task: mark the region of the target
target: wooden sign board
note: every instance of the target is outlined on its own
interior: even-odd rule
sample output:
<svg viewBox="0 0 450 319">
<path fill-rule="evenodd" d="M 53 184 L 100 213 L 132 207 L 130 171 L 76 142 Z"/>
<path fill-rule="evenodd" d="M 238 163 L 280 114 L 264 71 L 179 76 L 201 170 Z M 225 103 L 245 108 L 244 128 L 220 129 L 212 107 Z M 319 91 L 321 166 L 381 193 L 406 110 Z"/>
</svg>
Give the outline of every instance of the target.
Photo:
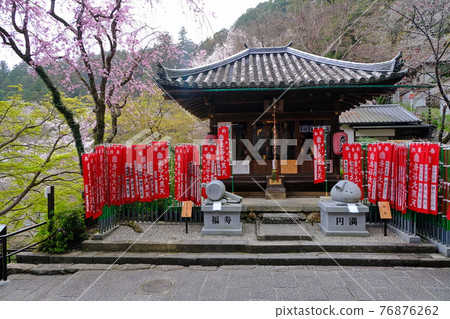
<svg viewBox="0 0 450 319">
<path fill-rule="evenodd" d="M 381 220 L 382 219 L 392 219 L 392 216 L 389 203 L 390 202 L 384 201 L 380 202 L 378 202 L 379 212 Z"/>
<path fill-rule="evenodd" d="M 243 160 L 237 161 L 237 160 L 233 162 L 233 167 L 232 167 L 234 176 L 235 175 L 242 174 L 250 174 L 250 161 L 248 160 Z"/>
<path fill-rule="evenodd" d="M 183 218 L 187 218 L 192 216 L 192 212 L 193 202 L 191 201 L 183 201 L 182 204 L 182 216 Z"/>
<path fill-rule="evenodd" d="M 296 174 L 298 173 L 297 166 L 297 160 L 281 160 L 280 162 L 281 170 L 281 174 Z"/>
</svg>

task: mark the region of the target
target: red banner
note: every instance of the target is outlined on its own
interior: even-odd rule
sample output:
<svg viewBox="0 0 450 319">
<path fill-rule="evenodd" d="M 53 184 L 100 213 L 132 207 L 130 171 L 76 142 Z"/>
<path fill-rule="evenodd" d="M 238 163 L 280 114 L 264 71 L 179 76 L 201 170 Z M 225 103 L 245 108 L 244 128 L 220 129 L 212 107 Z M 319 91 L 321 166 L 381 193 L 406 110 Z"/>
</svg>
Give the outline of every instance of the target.
<svg viewBox="0 0 450 319">
<path fill-rule="evenodd" d="M 378 164 L 378 148 L 376 144 L 369 144 L 367 150 L 367 172 L 368 194 L 367 196 L 370 203 L 377 204 L 377 198 Z"/>
<path fill-rule="evenodd" d="M 392 147 L 391 171 L 390 189 L 389 192 L 389 200 L 391 208 L 395 207 L 397 189 L 398 187 L 397 183 L 398 177 L 398 154 L 399 146 L 393 144 Z"/>
<path fill-rule="evenodd" d="M 430 144 L 428 152 L 429 156 L 430 172 L 430 191 L 429 204 L 430 202 L 429 210 L 432 215 L 437 215 L 438 211 L 438 200 L 439 178 L 439 168 L 440 152 L 440 148 L 439 144 Z"/>
<path fill-rule="evenodd" d="M 350 173 L 351 175 L 349 164 L 351 155 L 350 152 L 350 146 L 348 143 L 344 143 L 342 147 L 343 151 L 342 151 L 343 171 L 343 179 L 346 180 L 350 180 Z"/>
<path fill-rule="evenodd" d="M 175 198 L 179 201 L 192 201 L 197 205 L 201 204 L 199 159 L 200 159 L 198 146 L 194 145 L 184 145 L 175 147 Z"/>
<path fill-rule="evenodd" d="M 119 174 L 120 164 L 118 155 L 116 153 L 116 146 L 110 146 L 107 150 L 107 154 L 108 158 L 107 163 L 108 163 L 109 191 L 109 205 L 119 205 L 120 203 L 119 199 L 120 185 L 120 179 Z"/>
<path fill-rule="evenodd" d="M 147 170 L 146 174 L 146 178 L 144 181 L 144 185 L 146 193 L 146 199 L 145 201 L 149 202 L 154 200 L 155 198 L 155 193 L 154 172 L 154 148 L 153 144 L 149 144 L 146 148 L 146 157 L 147 161 L 146 170 Z"/>
<path fill-rule="evenodd" d="M 387 143 L 378 144 L 381 148 L 379 148 L 378 165 L 378 178 L 379 184 L 378 182 L 379 189 L 377 186 L 378 194 L 378 201 L 389 201 L 390 195 L 391 166 L 392 158 L 392 152 L 393 144 Z"/>
<path fill-rule="evenodd" d="M 86 218 L 92 217 L 94 210 L 94 195 L 95 193 L 93 189 L 93 174 L 92 170 L 91 157 L 96 156 L 93 154 L 83 154 L 82 157 L 83 174 L 84 190 L 85 206 L 86 214 Z"/>
<path fill-rule="evenodd" d="M 96 177 L 96 187 L 98 195 L 96 201 L 95 209 L 92 217 L 95 219 L 102 215 L 104 205 L 106 204 L 106 186 L 105 155 L 105 146 L 97 146 L 95 150 L 95 170 L 94 170 Z"/>
<path fill-rule="evenodd" d="M 202 148 L 202 183 L 208 183 L 216 179 L 216 171 L 217 173 L 216 166 L 216 145 L 203 145 Z M 202 197 L 207 198 L 205 189 L 203 187 L 202 192 Z"/>
<path fill-rule="evenodd" d="M 218 152 L 217 179 L 226 179 L 231 177 L 230 156 L 230 148 L 229 131 L 227 126 L 221 126 L 218 130 L 218 136 L 217 134 L 218 142 L 218 146 L 217 150 Z"/>
<path fill-rule="evenodd" d="M 126 146 L 122 145 L 118 145 L 117 147 L 118 151 L 116 152 L 118 155 L 120 163 L 120 171 L 119 169 L 120 175 L 120 196 L 119 201 L 120 199 L 120 205 L 122 205 L 126 203 L 126 193 L 125 176 L 125 172 L 126 152 Z"/>
<path fill-rule="evenodd" d="M 362 169 L 362 149 L 360 144 L 352 144 L 352 149 L 351 147 L 352 154 L 353 170 L 352 175 L 352 179 L 351 181 L 358 185 L 361 191 L 362 196 L 362 200 L 364 196 L 363 186 Z"/>
<path fill-rule="evenodd" d="M 134 200 L 135 195 L 134 194 L 134 184 L 133 163 L 133 148 L 131 147 L 126 147 L 125 152 L 125 203 L 132 203 Z"/>
<path fill-rule="evenodd" d="M 187 183 L 186 200 L 192 200 L 194 197 L 195 184 L 194 173 L 193 152 L 193 145 L 186 145 L 186 160 L 187 164 L 186 168 L 187 174 L 186 173 L 187 179 Z"/>
<path fill-rule="evenodd" d="M 424 200 L 424 170 L 425 162 L 428 158 L 426 151 L 427 147 L 422 143 L 411 143 L 410 146 L 409 175 L 409 193 L 408 208 L 417 212 L 422 212 L 427 213 L 427 211 L 423 209 Z M 427 203 L 428 199 L 428 195 L 426 195 L 425 200 Z M 425 172 L 426 176 L 429 172 Z M 426 186 L 426 190 L 428 191 L 428 187 Z"/>
<path fill-rule="evenodd" d="M 144 190 L 144 184 L 143 167 L 146 162 L 145 146 L 143 145 L 135 145 L 137 146 L 133 146 L 135 150 L 136 155 L 135 164 L 135 176 L 137 195 L 137 200 L 142 201 L 143 201 L 145 197 Z"/>
<path fill-rule="evenodd" d="M 361 190 L 362 198 L 363 200 L 364 193 L 363 189 L 362 166 L 362 149 L 360 144 L 356 143 L 344 143 L 343 146 L 342 156 L 343 162 L 343 174 L 344 180 L 348 180 L 353 182 L 358 185 Z"/>
<path fill-rule="evenodd" d="M 324 182 L 325 180 L 325 137 L 323 128 L 314 128 L 313 131 L 314 155 L 314 182 L 315 184 Z"/>
<path fill-rule="evenodd" d="M 200 181 L 201 183 L 200 168 L 200 154 L 199 149 L 197 145 L 193 145 L 193 171 L 194 187 L 193 185 L 194 192 L 193 196 L 191 200 L 193 201 L 195 205 L 201 205 L 201 188 Z"/>
<path fill-rule="evenodd" d="M 156 199 L 170 197 L 169 178 L 169 147 L 166 141 L 154 142 L 153 144 L 154 148 L 153 153 L 153 160 L 154 174 L 155 196 Z"/>
<path fill-rule="evenodd" d="M 174 191 L 175 199 L 178 201 L 182 201 L 182 178 L 181 180 L 183 162 L 182 159 L 182 150 L 183 146 L 176 146 L 175 149 L 175 164 L 174 181 L 175 185 L 174 186 Z"/>
<path fill-rule="evenodd" d="M 406 212 L 407 204 L 407 166 L 408 148 L 405 146 L 397 146 L 396 149 L 397 164 L 396 187 L 396 198 L 394 207 L 396 211 L 398 211 L 405 215 Z"/>
</svg>

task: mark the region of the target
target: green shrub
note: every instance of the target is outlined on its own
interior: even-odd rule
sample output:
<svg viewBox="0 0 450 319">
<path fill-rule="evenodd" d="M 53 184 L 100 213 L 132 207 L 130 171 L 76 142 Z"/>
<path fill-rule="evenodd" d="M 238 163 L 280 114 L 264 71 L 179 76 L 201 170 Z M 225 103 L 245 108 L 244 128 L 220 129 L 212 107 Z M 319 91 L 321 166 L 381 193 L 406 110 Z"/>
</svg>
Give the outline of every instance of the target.
<svg viewBox="0 0 450 319">
<path fill-rule="evenodd" d="M 54 216 L 46 225 L 42 227 L 38 234 L 39 240 L 48 239 L 41 243 L 39 247 L 41 251 L 51 253 L 63 253 L 68 252 L 73 248 L 77 247 L 86 237 L 86 228 L 84 218 L 84 209 L 78 206 L 71 209 L 55 212 Z"/>
</svg>

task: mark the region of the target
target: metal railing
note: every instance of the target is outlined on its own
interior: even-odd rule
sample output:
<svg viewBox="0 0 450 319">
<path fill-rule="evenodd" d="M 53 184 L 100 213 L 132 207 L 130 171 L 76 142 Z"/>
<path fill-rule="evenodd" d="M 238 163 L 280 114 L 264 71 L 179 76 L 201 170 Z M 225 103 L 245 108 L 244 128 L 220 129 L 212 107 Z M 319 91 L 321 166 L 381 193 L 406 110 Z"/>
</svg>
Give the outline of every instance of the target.
<svg viewBox="0 0 450 319">
<path fill-rule="evenodd" d="M 33 229 L 41 226 L 46 224 L 48 222 L 44 222 L 37 224 L 8 234 L 7 233 L 7 225 L 0 225 L 0 240 L 1 244 L 0 269 L 0 279 L 7 281 L 7 265 L 8 259 L 17 254 L 23 251 L 33 247 L 43 242 L 45 239 L 41 241 L 27 245 L 27 246 L 8 253 L 7 246 L 7 240 L 8 238 Z"/>
<path fill-rule="evenodd" d="M 18 249 L 8 253 L 7 244 L 7 240 L 8 238 L 44 225 L 48 223 L 46 221 L 41 223 L 30 226 L 16 231 L 8 234 L 7 231 L 7 225 L 0 224 L 0 280 L 7 281 L 7 264 L 11 257 L 21 252 L 40 244 L 47 239 L 42 240 L 38 242 L 30 244 L 25 247 Z M 48 186 L 45 190 L 45 194 L 47 198 L 47 219 L 49 220 L 53 217 L 55 208 L 54 191 L 54 186 Z"/>
<path fill-rule="evenodd" d="M 169 198 L 161 199 L 157 201 L 147 203 L 139 202 L 117 206 L 104 206 L 103 213 L 98 219 L 99 233 L 104 233 L 114 228 L 120 220 L 125 221 L 133 221 L 146 223 L 151 222 L 166 222 L 179 223 L 186 222 L 186 218 L 181 217 L 182 207 L 182 202 L 174 200 L 171 195 Z M 191 217 L 187 218 L 187 222 L 198 223 L 203 222 L 203 214 L 201 211 L 201 207 L 194 205 L 192 208 L 192 213 Z"/>
</svg>

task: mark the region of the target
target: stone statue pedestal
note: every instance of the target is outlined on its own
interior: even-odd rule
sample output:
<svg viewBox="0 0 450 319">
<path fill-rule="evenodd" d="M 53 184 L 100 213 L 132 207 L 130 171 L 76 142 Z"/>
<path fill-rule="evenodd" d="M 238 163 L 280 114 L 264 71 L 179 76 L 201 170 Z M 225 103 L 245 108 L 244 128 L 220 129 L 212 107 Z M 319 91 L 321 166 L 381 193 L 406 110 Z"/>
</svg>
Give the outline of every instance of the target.
<svg viewBox="0 0 450 319">
<path fill-rule="evenodd" d="M 222 205 L 220 210 L 214 210 L 213 205 L 207 205 L 203 204 L 201 209 L 204 213 L 204 226 L 201 231 L 202 235 L 219 235 L 238 236 L 242 235 L 242 223 L 240 220 L 240 214 L 242 210 L 242 203 L 235 203 L 229 204 L 227 203 Z"/>
<path fill-rule="evenodd" d="M 369 232 L 366 229 L 366 213 L 370 211 L 368 207 L 360 203 L 350 203 L 356 206 L 358 212 L 351 212 L 347 203 L 338 202 L 333 200 L 320 200 L 318 204 L 321 210 L 320 211 L 321 222 L 318 224 L 319 226 L 326 236 L 369 236 Z"/>
</svg>

